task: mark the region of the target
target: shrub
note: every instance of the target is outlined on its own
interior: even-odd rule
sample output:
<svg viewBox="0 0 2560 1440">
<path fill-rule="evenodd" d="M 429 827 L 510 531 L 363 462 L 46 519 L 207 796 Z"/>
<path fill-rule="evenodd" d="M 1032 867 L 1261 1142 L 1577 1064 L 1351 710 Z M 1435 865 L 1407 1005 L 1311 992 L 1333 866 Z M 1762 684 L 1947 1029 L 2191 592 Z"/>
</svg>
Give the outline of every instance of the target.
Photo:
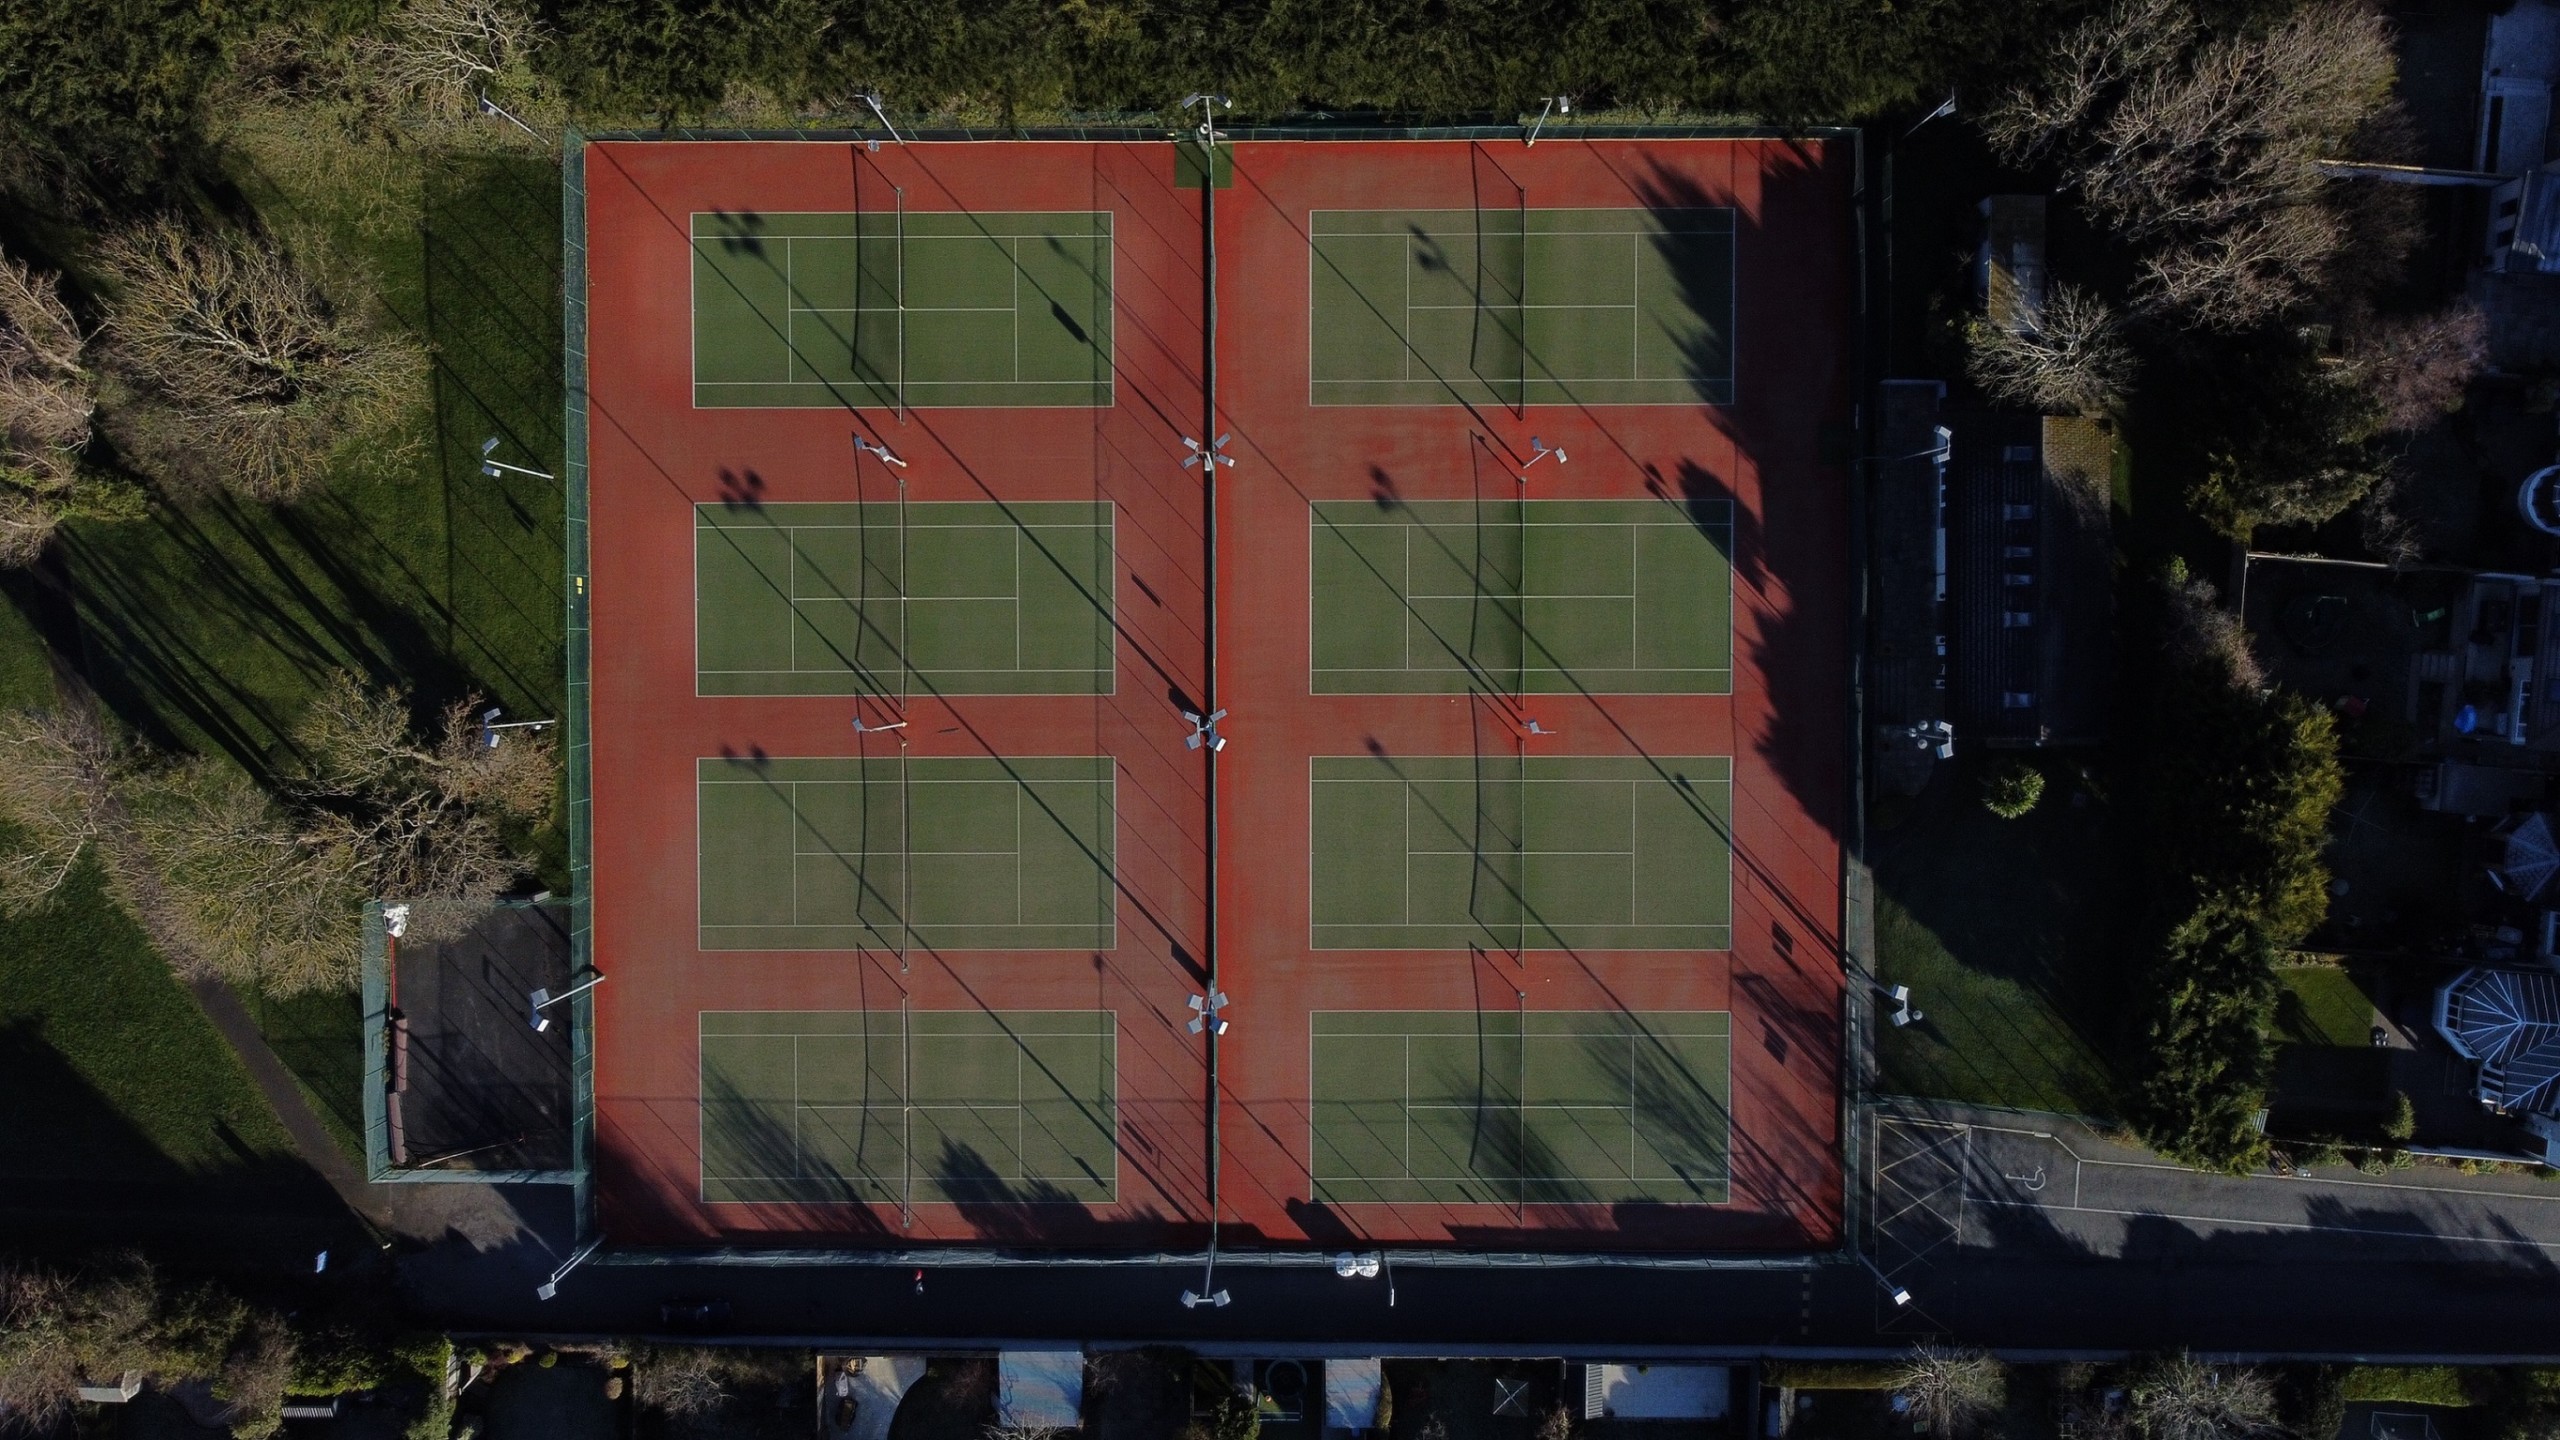
<svg viewBox="0 0 2560 1440">
<path fill-rule="evenodd" d="M 2404 1144 L 2413 1138 L 2416 1127 L 2413 1100 L 2407 1092 L 2394 1090 L 2391 1097 L 2391 1108 L 2381 1127 L 2384 1138 L 2399 1144 Z"/>
<path fill-rule="evenodd" d="M 1904 1402 L 1911 1417 L 1937 1435 L 1964 1434 L 2001 1407 L 2006 1397 L 2006 1376 L 2001 1362 L 1984 1351 L 1924 1346 L 1916 1347 L 1904 1365 L 1894 1393 Z"/>
<path fill-rule="evenodd" d="M 2349 1402 L 2422 1404 L 2465 1408 L 2484 1402 L 2489 1373 L 2450 1366 L 2383 1366 L 2361 1365 L 2349 1369 L 2343 1380 L 2343 1396 Z"/>
<path fill-rule="evenodd" d="M 1905 1378 L 1905 1368 L 1901 1363 L 1881 1361 L 1768 1361 L 1763 1366 L 1763 1383 L 1769 1386 L 1811 1390 L 1861 1390 L 1888 1391 L 1896 1389 Z"/>
<path fill-rule="evenodd" d="M 2278 985 L 2270 964 L 2272 951 L 2265 932 L 2247 916 L 2208 907 L 2174 930 L 2153 964 L 2144 1000 L 2142 1041 L 2147 1069 L 2135 1086 L 2130 1117 L 2147 1142 L 2172 1158 L 2204 1168 L 2240 1174 L 2262 1161 L 2266 1144 L 2256 1125 L 2270 1059 L 2267 1031 L 2273 1019 Z"/>
<path fill-rule="evenodd" d="M 2324 1365 L 2290 1367 L 2279 1385 L 2280 1418 L 2288 1431 L 2307 1440 L 2327 1440 L 2338 1435 L 2344 1426 L 2347 1399 L 2344 1388 L 2344 1373 L 2339 1367 Z"/>
<path fill-rule="evenodd" d="M 453 1428 L 454 1398 L 445 1383 L 453 1353 L 452 1341 L 442 1336 L 420 1336 L 399 1346 L 400 1359 L 407 1369 L 427 1385 L 424 1409 L 406 1428 L 403 1440 L 448 1440 Z"/>
<path fill-rule="evenodd" d="M 2024 818 L 2040 801 L 2046 785 L 2044 773 L 2025 760 L 2009 760 L 1994 769 L 1986 778 L 1984 786 L 1984 805 L 1997 817 L 2009 820 Z"/>
</svg>

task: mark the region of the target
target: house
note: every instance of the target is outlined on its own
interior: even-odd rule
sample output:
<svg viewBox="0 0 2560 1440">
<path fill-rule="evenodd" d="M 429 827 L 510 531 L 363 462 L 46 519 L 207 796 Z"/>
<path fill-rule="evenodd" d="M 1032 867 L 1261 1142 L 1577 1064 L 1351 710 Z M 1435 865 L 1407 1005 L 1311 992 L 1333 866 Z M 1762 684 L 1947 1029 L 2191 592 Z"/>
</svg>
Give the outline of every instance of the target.
<svg viewBox="0 0 2560 1440">
<path fill-rule="evenodd" d="M 2560 1047 L 2560 971 L 2473 967 L 2463 971 L 2436 992 L 2434 1027 L 2455 1051 L 2478 1065 L 2473 1093 L 2486 1110 L 2518 1120 L 2545 1145 L 2545 1159 L 2560 1159 Z"/>
<path fill-rule="evenodd" d="M 2503 768 L 2560 769 L 2560 697 L 2545 680 L 2560 671 L 2560 626 L 2544 626 L 2543 609 L 2560 596 L 2560 579 L 2496 572 L 2476 573 L 2448 616 L 2445 644 L 2416 653 L 2411 667 L 2409 714 L 2422 731 L 2432 733 L 2442 754 L 2455 760 Z"/>
</svg>

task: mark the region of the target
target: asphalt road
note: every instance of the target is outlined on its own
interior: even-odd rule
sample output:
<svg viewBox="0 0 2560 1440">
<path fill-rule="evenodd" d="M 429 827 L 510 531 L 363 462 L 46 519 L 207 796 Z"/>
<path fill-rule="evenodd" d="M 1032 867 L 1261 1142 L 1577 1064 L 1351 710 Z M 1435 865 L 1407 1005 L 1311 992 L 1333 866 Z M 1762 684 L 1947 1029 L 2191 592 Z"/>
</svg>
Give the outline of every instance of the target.
<svg viewBox="0 0 2560 1440">
<path fill-rule="evenodd" d="M 1185 1309 L 1177 1297 L 1202 1283 L 1198 1266 L 926 1266 L 921 1295 L 909 1265 L 662 1266 L 590 1261 L 569 1273 L 547 1303 L 532 1293 L 565 1254 L 566 1195 L 552 1190 L 510 1194 L 525 1228 L 509 1240 L 437 1245 L 402 1261 L 403 1289 L 414 1308 L 457 1327 L 571 1333 L 656 1333 L 660 1302 L 682 1298 L 725 1302 L 721 1334 L 925 1348 L 1162 1342 L 1226 1351 L 1524 1353 L 1640 1358 L 1653 1353 L 1893 1349 L 1931 1337 L 2018 1351 L 2113 1351 L 2183 1346 L 2211 1353 L 2560 1358 L 2560 1184 L 2517 1177 L 2460 1177 L 2447 1170 L 2234 1179 L 2183 1172 L 2059 1121 L 1936 1109 L 1872 1116 L 1870 1254 L 1913 1299 L 1899 1307 L 1864 1265 L 1839 1259 L 1790 1269 L 1666 1270 L 1567 1266 L 1490 1269 L 1407 1261 L 1376 1280 L 1340 1279 L 1323 1267 L 1221 1263 L 1228 1307 Z"/>
</svg>

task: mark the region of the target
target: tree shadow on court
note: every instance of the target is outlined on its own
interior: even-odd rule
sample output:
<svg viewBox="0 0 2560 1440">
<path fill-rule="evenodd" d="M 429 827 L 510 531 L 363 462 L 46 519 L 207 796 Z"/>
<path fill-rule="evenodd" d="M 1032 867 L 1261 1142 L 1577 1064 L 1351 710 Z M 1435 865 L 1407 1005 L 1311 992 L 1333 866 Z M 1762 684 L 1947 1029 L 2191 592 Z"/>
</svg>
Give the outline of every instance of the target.
<svg viewBox="0 0 2560 1440">
<path fill-rule="evenodd" d="M 1175 1219 L 1151 1205 L 1119 1208 L 1108 1218 L 1048 1181 L 1001 1177 L 978 1151 L 946 1139 L 931 1168 L 936 1184 L 982 1241 L 1000 1244 L 1058 1244 L 1163 1243 Z"/>
</svg>

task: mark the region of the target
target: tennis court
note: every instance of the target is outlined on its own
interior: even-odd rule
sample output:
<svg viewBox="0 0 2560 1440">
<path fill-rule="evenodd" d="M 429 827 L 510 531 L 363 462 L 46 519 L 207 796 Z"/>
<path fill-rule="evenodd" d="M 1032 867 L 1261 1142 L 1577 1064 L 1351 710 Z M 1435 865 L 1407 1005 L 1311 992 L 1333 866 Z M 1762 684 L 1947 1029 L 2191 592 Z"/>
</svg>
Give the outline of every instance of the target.
<svg viewBox="0 0 2560 1440">
<path fill-rule="evenodd" d="M 1312 1149 L 1315 1198 L 1332 1203 L 1535 1204 L 1724 1203 L 1729 1194 L 1730 1013 L 1722 1012 L 1317 1011 L 1312 1015 Z"/>
<path fill-rule="evenodd" d="M 1117 1194 L 1117 1019 L 1108 1011 L 857 1010 L 822 1012 L 706 1012 L 700 1015 L 701 1197 L 704 1201 L 909 1204 L 939 1202 L 1111 1202 Z"/>
<path fill-rule="evenodd" d="M 1719 501 L 1687 506 L 1660 501 L 1505 501 L 1319 502 L 1311 508 L 1312 689 L 1317 693 L 1586 693 L 1723 694 L 1731 692 L 1731 509 Z"/>
<path fill-rule="evenodd" d="M 1113 401 L 1112 340 L 1113 246 L 1109 212 L 1020 213 L 908 212 L 697 213 L 692 216 L 694 404 L 698 407 L 798 407 L 1109 406 Z"/>
<path fill-rule="evenodd" d="M 1371 756 L 1311 758 L 1311 942 L 1317 949 L 1722 950 L 1730 948 L 1730 760 L 1725 757 L 1523 757 L 1507 754 L 1448 757 Z"/>
<path fill-rule="evenodd" d="M 904 698 L 912 691 L 952 694 L 1101 694 L 1113 690 L 1113 507 L 1107 503 L 871 503 L 696 506 L 695 570 L 697 694 L 705 695 L 863 695 Z"/>
<path fill-rule="evenodd" d="M 1316 211 L 1311 214 L 1311 402 L 1320 405 L 1728 404 L 1733 400 L 1734 216 L 1729 208 L 1530 209 L 1524 203 L 1463 210 Z"/>
<path fill-rule="evenodd" d="M 878 948 L 888 950 L 1110 950 L 1116 943 L 1114 867 L 1116 787 L 1109 757 L 909 758 L 710 758 L 697 761 L 700 946 L 710 951 Z"/>
</svg>

